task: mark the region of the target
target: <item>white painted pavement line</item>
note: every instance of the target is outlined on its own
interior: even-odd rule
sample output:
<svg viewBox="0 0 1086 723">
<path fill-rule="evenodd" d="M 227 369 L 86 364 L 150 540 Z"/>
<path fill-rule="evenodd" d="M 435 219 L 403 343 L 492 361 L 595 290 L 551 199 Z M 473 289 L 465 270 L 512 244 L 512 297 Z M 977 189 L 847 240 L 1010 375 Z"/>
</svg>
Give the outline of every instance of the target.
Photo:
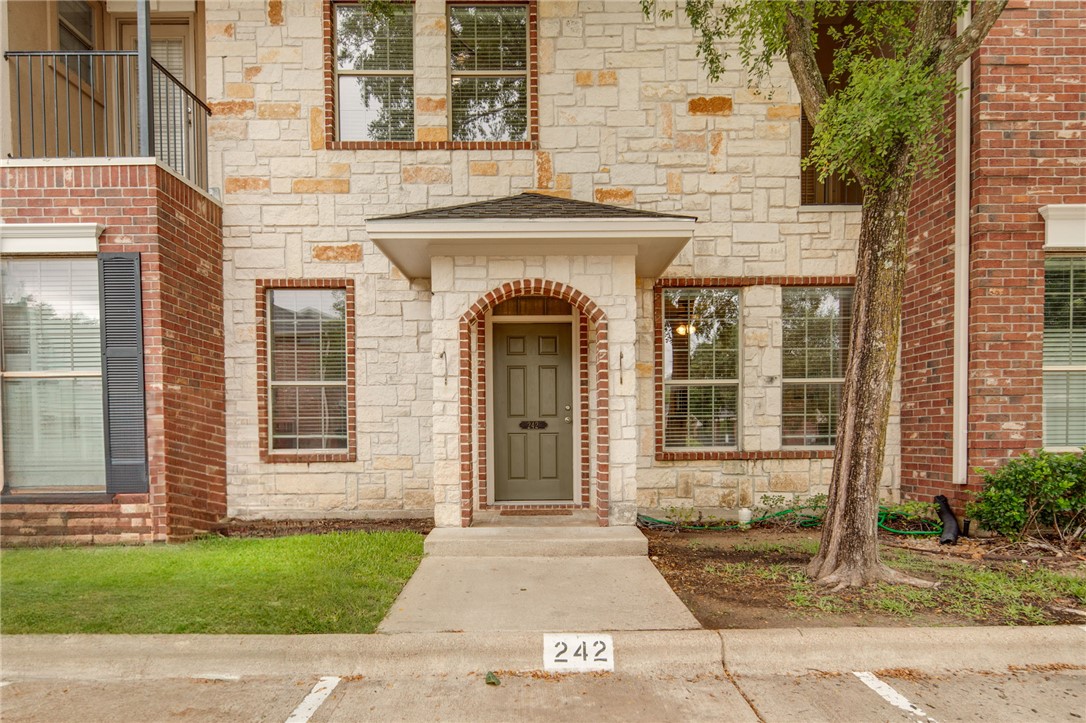
<svg viewBox="0 0 1086 723">
<path fill-rule="evenodd" d="M 340 682 L 341 678 L 333 676 L 326 676 L 320 678 L 316 685 L 291 714 L 285 723 L 306 723 Z"/>
<path fill-rule="evenodd" d="M 871 672 L 864 671 L 854 672 L 854 675 L 890 704 L 902 710 L 924 719 L 932 723 L 938 723 L 933 719 L 928 717 L 924 711 L 910 702 L 891 686 L 884 682 Z"/>
</svg>

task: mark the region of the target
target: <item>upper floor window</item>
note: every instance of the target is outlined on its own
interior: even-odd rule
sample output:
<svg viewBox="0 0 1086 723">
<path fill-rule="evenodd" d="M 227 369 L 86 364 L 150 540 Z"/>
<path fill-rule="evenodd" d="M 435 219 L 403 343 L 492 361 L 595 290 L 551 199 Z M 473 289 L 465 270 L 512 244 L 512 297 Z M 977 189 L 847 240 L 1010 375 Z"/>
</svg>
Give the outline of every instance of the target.
<svg viewBox="0 0 1086 723">
<path fill-rule="evenodd" d="M 851 176 L 831 175 L 820 181 L 818 169 L 812 167 L 801 170 L 801 205 L 811 205 L 862 204 L 862 190 Z M 820 27 L 816 55 L 816 60 L 821 74 L 831 93 L 842 86 L 841 80 L 832 78 L 834 56 L 842 41 L 829 32 L 830 25 Z M 805 112 L 801 112 L 801 158 L 807 158 L 813 142 L 813 127 Z M 849 20 L 850 16 L 844 15 L 836 25 L 843 25 Z"/>
<path fill-rule="evenodd" d="M 369 12 L 357 4 L 335 4 L 335 60 L 338 140 L 353 141 L 412 141 L 415 136 L 414 100 L 413 13 L 410 3 L 391 4 L 389 15 Z"/>
<path fill-rule="evenodd" d="M 523 141 L 529 138 L 529 60 L 528 7 L 524 5 L 453 5 L 449 6 L 450 110 L 450 136 L 453 141 Z"/>
<path fill-rule="evenodd" d="M 60 0 L 57 5 L 58 19 L 58 47 L 60 51 L 81 52 L 95 50 L 95 27 L 94 8 L 85 0 Z M 65 61 L 72 71 L 81 73 L 80 77 L 91 78 L 91 58 L 83 57 L 77 61 L 73 59 Z"/>
<path fill-rule="evenodd" d="M 782 365 L 783 422 L 782 443 L 786 446 L 831 446 L 835 444 L 838 425 L 840 401 L 848 355 L 853 293 L 851 288 L 795 288 L 782 289 L 783 356 Z"/>
<path fill-rule="evenodd" d="M 737 290 L 718 288 L 669 288 L 663 290 L 662 306 L 663 378 L 664 383 L 663 438 L 664 447 L 674 449 L 735 447 L 737 443 L 739 372 L 739 299 Z"/>
<path fill-rule="evenodd" d="M 1075 447 L 1086 445 L 1086 257 L 1054 257 L 1047 260 L 1045 266 L 1045 298 L 1043 354 L 1044 439 L 1046 447 Z"/>
</svg>

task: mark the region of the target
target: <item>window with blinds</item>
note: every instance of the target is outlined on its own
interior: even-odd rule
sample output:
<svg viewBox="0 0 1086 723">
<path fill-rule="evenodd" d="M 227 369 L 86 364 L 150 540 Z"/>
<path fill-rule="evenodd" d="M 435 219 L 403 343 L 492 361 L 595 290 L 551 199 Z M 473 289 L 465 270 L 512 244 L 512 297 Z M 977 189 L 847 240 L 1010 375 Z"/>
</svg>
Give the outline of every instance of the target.
<svg viewBox="0 0 1086 723">
<path fill-rule="evenodd" d="M 413 13 L 411 3 L 397 3 L 390 6 L 388 15 L 370 12 L 354 3 L 335 5 L 335 53 L 338 140 L 347 141 L 410 141 L 414 139 Z"/>
<path fill-rule="evenodd" d="M 739 355 L 739 298 L 737 290 L 717 288 L 677 288 L 664 290 L 662 322 L 664 398 L 664 447 L 669 449 L 712 448 L 734 448 L 737 444 L 738 427 Z"/>
<path fill-rule="evenodd" d="M 450 79 L 450 137 L 456 141 L 520 141 L 528 138 L 528 8 L 523 5 L 450 5 L 448 15 Z"/>
<path fill-rule="evenodd" d="M 835 444 L 840 409 L 840 399 L 848 356 L 853 293 L 850 288 L 783 288 L 782 293 L 783 348 L 782 353 L 782 445 L 787 446 L 831 446 Z"/>
<path fill-rule="evenodd" d="M 834 174 L 820 179 L 818 169 L 809 166 L 801 170 L 801 205 L 862 204 L 862 190 L 850 173 L 844 176 Z M 834 23 L 829 23 L 819 28 L 818 43 L 816 50 L 816 62 L 830 92 L 838 91 L 843 85 L 842 79 L 833 77 L 834 57 L 842 42 L 839 35 L 829 32 L 832 26 L 840 27 L 852 22 L 851 15 L 847 14 Z M 805 112 L 801 110 L 801 158 L 805 158 L 809 155 L 813 142 L 813 125 Z"/>
<path fill-rule="evenodd" d="M 272 452 L 342 451 L 348 449 L 348 429 L 346 289 L 274 289 L 268 290 L 269 328 L 269 359 L 270 447 Z"/>
<path fill-rule="evenodd" d="M 3 301 L 0 311 L 0 380 L 4 486 L 7 491 L 37 490 L 100 491 L 106 488 L 101 357 L 101 318 L 99 300 L 98 262 L 96 258 L 21 258 L 0 260 L 0 291 Z"/>
<path fill-rule="evenodd" d="M 1043 356 L 1044 442 L 1048 447 L 1080 447 L 1086 444 L 1086 257 L 1055 257 L 1046 260 Z"/>
</svg>

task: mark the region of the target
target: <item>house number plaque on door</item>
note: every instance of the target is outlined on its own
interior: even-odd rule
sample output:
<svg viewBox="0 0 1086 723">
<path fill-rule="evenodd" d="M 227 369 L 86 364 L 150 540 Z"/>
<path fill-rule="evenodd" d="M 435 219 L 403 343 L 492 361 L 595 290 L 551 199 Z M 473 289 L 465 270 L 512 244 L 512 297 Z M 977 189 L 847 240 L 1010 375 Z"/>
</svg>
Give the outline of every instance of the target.
<svg viewBox="0 0 1086 723">
<path fill-rule="evenodd" d="M 526 430 L 531 429 L 546 429 L 548 426 L 548 422 L 541 420 L 536 421 L 522 421 L 519 423 L 519 427 Z"/>
</svg>

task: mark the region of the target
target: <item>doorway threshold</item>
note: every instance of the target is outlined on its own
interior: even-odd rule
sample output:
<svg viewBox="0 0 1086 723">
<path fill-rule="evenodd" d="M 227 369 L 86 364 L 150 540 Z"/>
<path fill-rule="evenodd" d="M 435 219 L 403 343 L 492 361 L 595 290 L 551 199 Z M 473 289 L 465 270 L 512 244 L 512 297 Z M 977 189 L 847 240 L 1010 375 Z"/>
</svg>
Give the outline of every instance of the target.
<svg viewBox="0 0 1086 723">
<path fill-rule="evenodd" d="M 516 514 L 504 514 L 500 508 L 475 511 L 473 518 L 472 527 L 598 527 L 596 512 L 591 509 L 572 509 L 564 510 L 542 509 L 538 511 L 522 508 L 507 511 Z"/>
</svg>

